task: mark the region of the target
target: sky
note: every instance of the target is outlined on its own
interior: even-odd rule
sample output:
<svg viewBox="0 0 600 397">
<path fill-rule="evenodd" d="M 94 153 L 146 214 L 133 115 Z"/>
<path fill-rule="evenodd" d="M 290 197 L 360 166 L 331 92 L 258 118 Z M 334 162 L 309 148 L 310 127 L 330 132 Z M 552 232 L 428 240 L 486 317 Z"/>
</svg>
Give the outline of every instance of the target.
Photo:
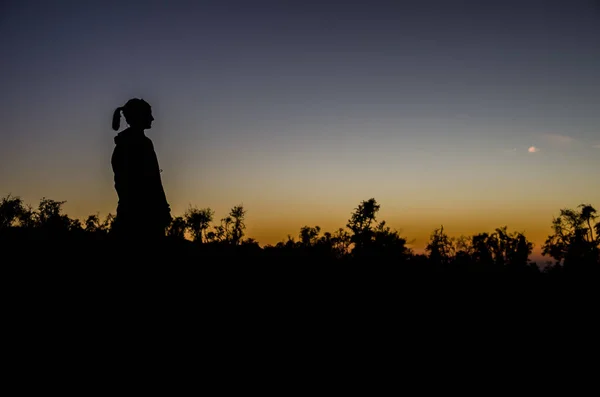
<svg viewBox="0 0 600 397">
<path fill-rule="evenodd" d="M 42 197 L 68 201 L 63 208 L 71 217 L 115 213 L 117 203 L 110 160 L 116 133 L 110 128 L 113 110 L 135 96 L 151 103 L 156 121 L 146 135 L 153 140 L 162 171 L 163 184 L 174 215 L 182 215 L 190 205 L 213 208 L 216 219 L 224 218 L 231 207 L 242 203 L 247 211 L 247 235 L 264 244 L 274 244 L 308 224 L 329 232 L 344 226 L 357 204 L 372 197 L 382 206 L 379 216 L 422 250 L 434 228 L 441 226 L 451 235 L 490 232 L 501 225 L 524 233 L 540 248 L 559 209 L 589 203 L 600 208 L 600 2 L 591 0 L 449 1 L 251 1 L 55 1 L 5 0 L 0 5 L 0 195 L 16 195 L 35 206 Z"/>
</svg>

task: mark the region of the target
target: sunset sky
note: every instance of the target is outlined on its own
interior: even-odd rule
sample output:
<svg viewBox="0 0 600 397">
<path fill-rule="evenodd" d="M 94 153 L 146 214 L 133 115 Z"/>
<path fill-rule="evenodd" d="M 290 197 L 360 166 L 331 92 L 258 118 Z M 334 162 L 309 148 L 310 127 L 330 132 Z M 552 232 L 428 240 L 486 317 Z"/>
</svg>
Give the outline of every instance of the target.
<svg viewBox="0 0 600 397">
<path fill-rule="evenodd" d="M 354 207 L 373 196 L 381 205 L 380 217 L 422 249 L 433 229 L 443 224 L 450 235 L 481 233 L 506 224 L 510 230 L 523 231 L 540 248 L 559 209 L 586 202 L 600 208 L 600 3 L 592 0 L 502 1 L 308 1 L 110 1 L 49 1 L 9 0 L 0 2 L 0 196 L 11 193 L 36 206 L 42 196 L 67 202 L 64 209 L 72 217 L 115 212 L 117 201 L 110 162 L 115 133 L 111 128 L 112 111 L 132 97 L 142 97 L 152 105 L 156 123 L 146 134 L 153 140 L 161 167 L 164 187 L 174 215 L 181 215 L 190 204 L 214 209 L 218 220 L 239 203 L 247 209 L 247 234 L 264 244 L 278 242 L 304 225 L 318 225 L 327 232 L 344 226 Z"/>
</svg>

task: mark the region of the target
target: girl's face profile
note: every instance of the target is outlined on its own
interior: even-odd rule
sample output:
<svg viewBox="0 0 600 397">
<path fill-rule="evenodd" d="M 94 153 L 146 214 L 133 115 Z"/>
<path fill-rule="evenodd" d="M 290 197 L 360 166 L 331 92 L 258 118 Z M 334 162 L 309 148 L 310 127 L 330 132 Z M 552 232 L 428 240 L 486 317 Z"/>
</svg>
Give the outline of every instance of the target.
<svg viewBox="0 0 600 397">
<path fill-rule="evenodd" d="M 152 110 L 150 105 L 145 104 L 145 105 L 137 107 L 134 111 L 135 113 L 129 117 L 127 121 L 130 121 L 130 125 L 136 127 L 144 129 L 148 129 L 152 127 L 152 122 L 155 120 L 152 114 Z"/>
<path fill-rule="evenodd" d="M 153 117 L 151 108 L 152 107 L 148 106 L 146 111 L 143 114 L 143 119 L 141 120 L 144 127 L 144 128 L 148 129 L 152 127 L 152 122 L 154 121 L 154 117 Z"/>
</svg>

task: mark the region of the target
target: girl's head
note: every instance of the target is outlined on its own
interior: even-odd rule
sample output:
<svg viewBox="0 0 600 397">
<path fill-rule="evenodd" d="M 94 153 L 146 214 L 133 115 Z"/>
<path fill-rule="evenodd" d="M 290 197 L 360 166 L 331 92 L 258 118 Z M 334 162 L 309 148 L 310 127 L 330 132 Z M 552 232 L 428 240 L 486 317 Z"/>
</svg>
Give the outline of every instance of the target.
<svg viewBox="0 0 600 397">
<path fill-rule="evenodd" d="M 121 111 L 127 123 L 130 127 L 142 129 L 147 129 L 151 128 L 153 119 L 151 107 L 144 99 L 132 98 L 124 106 L 116 109 L 113 115 L 112 127 L 116 132 L 120 127 Z"/>
</svg>

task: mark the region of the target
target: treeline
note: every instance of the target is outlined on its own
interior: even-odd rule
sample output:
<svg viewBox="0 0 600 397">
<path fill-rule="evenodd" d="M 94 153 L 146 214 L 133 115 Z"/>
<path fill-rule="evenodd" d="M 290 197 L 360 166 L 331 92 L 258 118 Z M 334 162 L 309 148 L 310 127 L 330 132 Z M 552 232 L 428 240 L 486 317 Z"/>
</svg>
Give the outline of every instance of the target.
<svg viewBox="0 0 600 397">
<path fill-rule="evenodd" d="M 190 207 L 183 215 L 175 217 L 166 230 L 161 260 L 203 262 L 213 264 L 230 260 L 256 263 L 310 263 L 393 265 L 412 271 L 448 273 L 507 273 L 535 275 L 586 274 L 597 273 L 600 268 L 600 225 L 595 208 L 588 204 L 582 204 L 574 209 L 562 209 L 559 216 L 551 221 L 552 231 L 541 248 L 543 253 L 554 260 L 542 267 L 530 260 L 533 245 L 522 232 L 509 231 L 505 225 L 493 231 L 469 236 L 449 237 L 443 227 L 433 230 L 425 250 L 426 254 L 415 254 L 409 246 L 407 239 L 377 217 L 381 206 L 372 198 L 360 203 L 351 213 L 346 226 L 333 232 L 323 232 L 319 226 L 302 226 L 296 238 L 291 236 L 275 245 L 260 246 L 254 239 L 246 237 L 245 209 L 242 205 L 234 206 L 227 216 L 217 221 L 213 209 Z M 63 213 L 64 202 L 42 198 L 36 208 L 25 204 L 20 197 L 8 195 L 0 200 L 0 242 L 4 258 L 14 261 L 31 259 L 52 261 L 80 255 L 81 260 L 107 259 L 109 251 L 113 259 L 119 256 L 110 234 L 114 216 L 110 214 L 102 220 L 97 214 L 88 216 L 85 220 L 74 219 Z M 156 247 L 141 248 L 151 253 Z"/>
</svg>

